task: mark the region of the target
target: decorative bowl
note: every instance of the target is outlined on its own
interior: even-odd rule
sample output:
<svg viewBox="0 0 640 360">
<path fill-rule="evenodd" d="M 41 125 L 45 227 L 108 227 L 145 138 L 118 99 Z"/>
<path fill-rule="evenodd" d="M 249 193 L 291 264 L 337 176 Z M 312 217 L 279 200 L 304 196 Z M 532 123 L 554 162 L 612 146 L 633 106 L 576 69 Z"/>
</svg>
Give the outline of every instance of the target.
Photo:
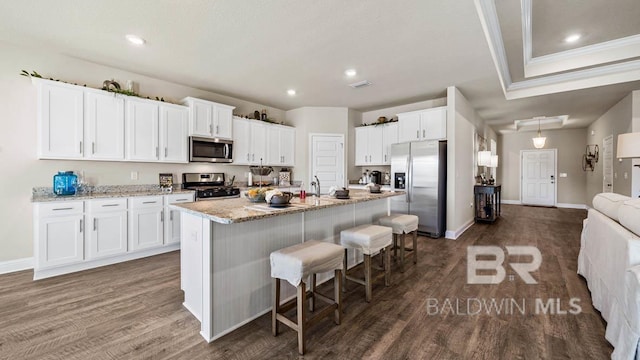
<svg viewBox="0 0 640 360">
<path fill-rule="evenodd" d="M 343 189 L 335 191 L 335 196 L 338 198 L 345 198 L 349 196 L 349 190 L 348 190 L 344 188 Z"/>
<path fill-rule="evenodd" d="M 245 197 L 246 197 L 252 202 L 257 203 L 261 202 L 265 202 L 266 191 L 264 191 L 260 189 L 251 189 L 246 192 L 245 193 Z"/>
<path fill-rule="evenodd" d="M 270 201 L 270 205 L 271 204 L 279 205 L 288 204 L 293 196 L 293 194 L 289 192 L 284 192 L 281 194 L 275 194 L 271 197 Z"/>
</svg>

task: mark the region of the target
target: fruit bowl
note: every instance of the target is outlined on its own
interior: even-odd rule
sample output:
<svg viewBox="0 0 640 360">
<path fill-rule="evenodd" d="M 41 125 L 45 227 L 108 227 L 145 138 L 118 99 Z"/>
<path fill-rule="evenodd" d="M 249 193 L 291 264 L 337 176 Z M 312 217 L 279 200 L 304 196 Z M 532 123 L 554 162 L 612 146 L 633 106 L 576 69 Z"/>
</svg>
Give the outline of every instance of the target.
<svg viewBox="0 0 640 360">
<path fill-rule="evenodd" d="M 266 192 L 271 189 L 269 188 L 252 188 L 245 192 L 245 197 L 250 201 L 256 203 L 265 202 Z"/>
</svg>

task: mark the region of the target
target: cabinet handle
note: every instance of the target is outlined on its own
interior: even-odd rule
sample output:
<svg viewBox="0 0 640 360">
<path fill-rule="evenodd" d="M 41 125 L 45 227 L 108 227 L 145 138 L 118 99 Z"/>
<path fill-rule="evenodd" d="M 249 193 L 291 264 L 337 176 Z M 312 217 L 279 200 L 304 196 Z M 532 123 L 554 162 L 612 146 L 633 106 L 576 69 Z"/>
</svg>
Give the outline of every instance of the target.
<svg viewBox="0 0 640 360">
<path fill-rule="evenodd" d="M 158 202 L 156 201 L 147 201 L 143 202 L 143 204 L 154 204 Z"/>
<path fill-rule="evenodd" d="M 95 142 L 92 142 L 92 154 L 95 154 Z"/>
<path fill-rule="evenodd" d="M 213 124 L 210 124 L 210 131 L 213 135 L 214 133 L 213 128 Z"/>
<path fill-rule="evenodd" d="M 155 152 L 156 150 L 156 158 L 160 157 L 159 156 L 159 147 L 156 147 Z"/>
<path fill-rule="evenodd" d="M 247 161 L 251 160 L 250 159 L 250 155 L 251 154 L 247 153 Z"/>
<path fill-rule="evenodd" d="M 417 130 L 416 133 L 416 137 L 418 140 L 420 136 L 419 135 L 419 130 Z"/>
<path fill-rule="evenodd" d="M 111 207 L 118 206 L 118 204 L 106 204 L 102 205 L 102 207 Z"/>
<path fill-rule="evenodd" d="M 427 137 L 426 136 L 426 130 L 423 129 L 423 138 Z"/>
<path fill-rule="evenodd" d="M 219 125 L 216 125 L 216 134 L 219 134 Z"/>
<path fill-rule="evenodd" d="M 164 212 L 161 212 L 161 222 L 164 222 Z"/>
<path fill-rule="evenodd" d="M 84 232 L 83 231 L 83 221 L 84 220 L 80 219 L 80 233 Z"/>
<path fill-rule="evenodd" d="M 255 154 L 252 154 L 252 161 L 255 161 Z"/>
<path fill-rule="evenodd" d="M 52 210 L 54 211 L 67 210 L 71 210 L 74 208 L 70 207 L 66 207 L 68 208 L 56 208 Z"/>
<path fill-rule="evenodd" d="M 385 154 L 384 157 L 384 162 L 388 161 L 387 160 L 387 154 Z"/>
<path fill-rule="evenodd" d="M 83 152 L 83 143 L 81 140 L 79 146 L 80 154 L 84 153 Z"/>
<path fill-rule="evenodd" d="M 165 158 L 168 157 L 168 149 L 166 146 L 164 149 L 164 154 Z"/>
<path fill-rule="evenodd" d="M 170 221 L 173 221 L 173 211 L 169 211 L 170 217 Z"/>
<path fill-rule="evenodd" d="M 189 199 L 185 198 L 181 199 L 177 199 L 175 200 L 176 202 L 183 201 L 189 201 Z"/>
<path fill-rule="evenodd" d="M 96 220 L 98 219 L 94 218 L 93 221 L 93 231 L 97 231 L 97 227 Z"/>
</svg>

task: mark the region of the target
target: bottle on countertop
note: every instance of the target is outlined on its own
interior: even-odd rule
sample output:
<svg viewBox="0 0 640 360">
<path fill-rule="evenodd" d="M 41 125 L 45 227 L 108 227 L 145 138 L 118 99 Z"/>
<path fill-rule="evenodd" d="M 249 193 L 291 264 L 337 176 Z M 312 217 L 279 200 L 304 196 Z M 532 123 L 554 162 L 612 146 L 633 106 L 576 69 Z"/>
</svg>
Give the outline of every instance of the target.
<svg viewBox="0 0 640 360">
<path fill-rule="evenodd" d="M 267 116 L 266 109 L 263 109 L 261 115 L 261 120 L 267 120 Z"/>
<path fill-rule="evenodd" d="M 253 186 L 253 183 L 252 174 L 250 171 L 248 174 L 247 181 L 247 185 L 249 186 Z"/>
</svg>

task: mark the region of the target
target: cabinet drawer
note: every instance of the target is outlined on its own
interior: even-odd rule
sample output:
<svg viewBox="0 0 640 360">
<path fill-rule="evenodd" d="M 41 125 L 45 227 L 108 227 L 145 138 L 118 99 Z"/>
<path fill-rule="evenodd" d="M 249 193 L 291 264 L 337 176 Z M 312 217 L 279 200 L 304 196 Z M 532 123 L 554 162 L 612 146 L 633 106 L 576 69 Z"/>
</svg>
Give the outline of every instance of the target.
<svg viewBox="0 0 640 360">
<path fill-rule="evenodd" d="M 180 203 L 184 203 L 193 202 L 194 200 L 194 194 L 192 193 L 182 193 L 184 194 L 179 194 L 167 195 L 164 197 L 165 201 L 165 205 L 168 205 Z"/>
<path fill-rule="evenodd" d="M 87 201 L 87 211 L 91 213 L 101 212 L 114 211 L 127 210 L 127 198 L 110 198 L 112 199 L 107 199 L 93 200 Z"/>
<path fill-rule="evenodd" d="M 59 216 L 64 216 L 80 214 L 84 213 L 84 205 L 83 201 L 75 201 L 71 202 L 60 202 L 42 203 L 37 205 L 39 214 L 40 217 Z"/>
<path fill-rule="evenodd" d="M 163 196 L 149 196 L 147 197 L 138 197 L 130 198 L 130 204 L 131 209 L 151 208 L 154 207 L 163 207 Z"/>
</svg>

